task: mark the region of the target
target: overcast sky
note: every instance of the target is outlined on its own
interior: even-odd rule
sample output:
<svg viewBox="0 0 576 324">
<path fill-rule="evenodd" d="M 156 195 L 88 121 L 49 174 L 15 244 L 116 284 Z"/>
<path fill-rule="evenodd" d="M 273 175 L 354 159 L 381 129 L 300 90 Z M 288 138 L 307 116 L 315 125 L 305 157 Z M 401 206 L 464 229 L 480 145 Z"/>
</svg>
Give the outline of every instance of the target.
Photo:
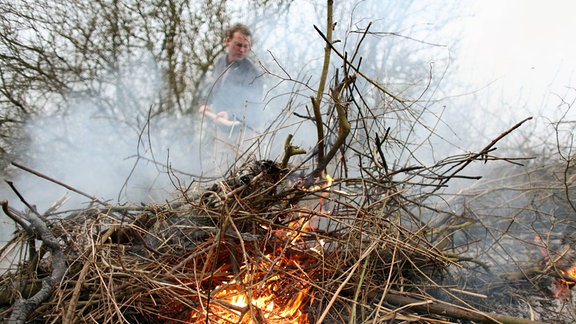
<svg viewBox="0 0 576 324">
<path fill-rule="evenodd" d="M 467 20 L 462 49 L 458 54 L 463 74 L 478 85 L 494 82 L 490 87 L 491 103 L 497 105 L 501 99 L 513 105 L 523 106 L 522 99 L 527 103 L 526 109 L 532 112 L 550 111 L 558 102 L 558 96 L 563 97 L 572 91 L 567 87 L 574 87 L 574 73 L 576 69 L 576 45 L 573 40 L 576 29 L 576 19 L 572 16 L 576 10 L 576 1 L 562 0 L 543 1 L 531 0 L 478 0 L 470 2 L 476 14 L 473 18 Z"/>
</svg>

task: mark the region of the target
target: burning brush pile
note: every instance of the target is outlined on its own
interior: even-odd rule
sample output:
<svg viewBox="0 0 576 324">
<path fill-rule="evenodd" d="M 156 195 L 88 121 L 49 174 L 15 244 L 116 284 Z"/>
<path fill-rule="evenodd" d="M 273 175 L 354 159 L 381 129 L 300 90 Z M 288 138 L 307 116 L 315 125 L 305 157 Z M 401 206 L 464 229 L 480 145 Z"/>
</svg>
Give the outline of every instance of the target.
<svg viewBox="0 0 576 324">
<path fill-rule="evenodd" d="M 401 193 L 388 185 L 378 185 L 371 189 L 370 199 L 364 199 L 358 191 L 359 183 L 340 183 L 323 174 L 311 180 L 293 175 L 276 163 L 269 161 L 252 161 L 241 168 L 241 172 L 210 187 L 182 197 L 164 205 L 127 206 L 95 205 L 83 210 L 24 214 L 13 209 L 4 201 L 3 212 L 23 226 L 1 252 L 6 255 L 22 246 L 21 262 L 2 276 L 3 317 L 28 322 L 58 322 L 219 323 L 323 323 L 362 322 L 368 319 L 389 320 L 396 319 L 417 320 L 446 318 L 442 312 L 417 315 L 411 308 L 432 303 L 421 284 L 440 275 L 453 261 L 426 239 L 425 228 L 420 234 L 402 227 L 398 213 L 402 207 Z"/>
<path fill-rule="evenodd" d="M 0 299 L 3 317 L 18 322 L 43 323 L 121 322 L 140 323 L 320 323 L 411 322 L 530 323 L 528 319 L 492 313 L 486 286 L 517 287 L 507 295 L 510 301 L 520 289 L 544 297 L 544 290 L 527 284 L 538 276 L 569 292 L 576 281 L 571 273 L 560 273 L 549 270 L 572 249 L 552 256 L 550 250 L 535 263 L 532 270 L 507 279 L 507 283 L 486 282 L 475 286 L 468 277 L 469 289 L 446 281 L 456 273 L 451 269 L 478 268 L 487 269 L 476 281 L 487 278 L 488 265 L 453 251 L 471 247 L 472 243 L 457 243 L 459 230 L 473 228 L 470 221 L 454 216 L 453 221 L 434 227 L 424 224 L 409 205 L 410 199 L 394 182 L 385 180 L 333 179 L 325 173 L 301 176 L 273 161 L 250 161 L 229 177 L 207 188 L 198 188 L 164 205 L 116 206 L 97 201 L 89 208 L 64 212 L 54 209 L 38 215 L 32 207 L 27 214 L 12 209 L 5 200 L 2 204 L 4 212 L 22 226 L 1 252 L 5 258 L 12 253 L 19 253 L 18 263 L 2 276 Z M 545 270 L 558 275 L 544 277 Z"/>
</svg>

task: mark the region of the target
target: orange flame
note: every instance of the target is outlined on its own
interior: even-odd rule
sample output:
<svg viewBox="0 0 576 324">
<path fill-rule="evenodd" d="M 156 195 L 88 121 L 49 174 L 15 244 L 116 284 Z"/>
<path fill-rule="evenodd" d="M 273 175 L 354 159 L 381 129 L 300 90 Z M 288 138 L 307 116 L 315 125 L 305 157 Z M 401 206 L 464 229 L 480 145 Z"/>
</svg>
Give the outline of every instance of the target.
<svg viewBox="0 0 576 324">
<path fill-rule="evenodd" d="M 269 287 L 260 293 L 256 291 L 249 292 L 243 291 L 241 283 L 232 289 L 225 289 L 214 295 L 213 299 L 217 299 L 219 304 L 228 304 L 232 306 L 224 310 L 223 308 L 215 312 L 223 320 L 215 322 L 224 324 L 230 322 L 237 323 L 259 323 L 263 322 L 273 324 L 295 324 L 308 323 L 307 316 L 302 310 L 303 304 L 309 298 L 308 294 L 309 288 L 305 288 L 299 291 L 293 296 L 284 296 L 288 298 L 281 298 L 275 295 L 280 287 L 276 284 L 267 283 Z"/>
<path fill-rule="evenodd" d="M 317 255 L 323 253 L 324 247 L 324 241 L 308 242 L 303 233 L 314 231 L 314 224 L 311 220 L 315 217 L 296 215 L 296 221 L 290 223 L 290 229 L 273 229 L 266 227 L 273 232 L 273 236 L 288 244 L 282 245 L 285 250 L 275 250 L 278 255 L 273 256 L 269 254 L 257 261 L 251 260 L 243 260 L 247 263 L 241 266 L 236 276 L 230 275 L 228 281 L 222 282 L 212 290 L 209 300 L 205 297 L 200 308 L 191 311 L 188 319 L 188 323 L 205 323 L 208 317 L 209 323 L 228 324 L 234 323 L 243 324 L 261 323 L 274 324 L 309 324 L 307 308 L 313 301 L 313 293 L 312 284 L 301 278 L 311 276 L 304 269 L 316 269 Z M 322 174 L 322 182 L 306 190 L 312 192 L 321 191 L 321 196 L 313 214 L 328 213 L 325 209 L 324 200 L 333 182 L 333 178 L 326 174 Z"/>
<path fill-rule="evenodd" d="M 540 236 L 536 235 L 534 241 L 542 254 L 545 257 L 546 261 L 545 263 L 549 269 L 556 269 L 562 277 L 553 276 L 553 281 L 549 287 L 545 287 L 547 288 L 545 292 L 549 295 L 554 298 L 565 298 L 569 296 L 571 288 L 576 285 L 576 265 L 572 266 L 569 270 L 557 269 L 556 266 L 553 264 L 563 256 L 558 257 L 555 261 L 550 259 L 550 252 Z"/>
<path fill-rule="evenodd" d="M 317 256 L 322 250 L 302 249 L 295 244 L 293 235 L 287 234 L 288 230 L 273 230 L 277 236 L 283 237 L 283 242 L 290 242 L 288 246 L 284 245 L 271 254 L 267 254 L 257 260 L 245 259 L 245 263 L 237 270 L 238 276 L 228 275 L 229 281 L 222 282 L 212 290 L 210 300 L 204 299 L 202 307 L 190 312 L 189 323 L 205 323 L 209 317 L 209 323 L 228 324 L 232 323 L 247 324 L 257 323 L 280 324 L 309 324 L 307 308 L 313 301 L 313 294 L 312 287 L 309 281 L 302 279 L 311 276 L 305 269 L 315 269 L 318 260 Z"/>
<path fill-rule="evenodd" d="M 227 324 L 232 323 L 247 324 L 258 323 L 281 324 L 304 324 L 308 323 L 307 313 L 305 312 L 306 306 L 313 298 L 310 284 L 299 279 L 297 271 L 287 271 L 286 276 L 276 275 L 267 277 L 265 270 L 255 272 L 247 271 L 241 280 L 232 280 L 215 288 L 208 309 L 208 315 L 210 323 Z M 206 312 L 191 312 L 188 323 L 203 323 L 206 317 Z M 288 265 L 283 262 L 280 266 L 284 268 Z M 243 266 L 242 272 L 247 269 Z"/>
<path fill-rule="evenodd" d="M 570 286 L 576 285 L 576 266 L 573 267 L 567 270 L 559 270 L 559 272 L 567 277 L 561 280 Z"/>
</svg>

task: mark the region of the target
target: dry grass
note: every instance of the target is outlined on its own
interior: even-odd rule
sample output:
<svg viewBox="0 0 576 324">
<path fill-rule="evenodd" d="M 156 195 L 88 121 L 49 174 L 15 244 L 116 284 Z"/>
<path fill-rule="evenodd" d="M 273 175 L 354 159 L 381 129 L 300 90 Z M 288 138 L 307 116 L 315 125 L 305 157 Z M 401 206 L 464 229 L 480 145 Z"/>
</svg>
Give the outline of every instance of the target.
<svg viewBox="0 0 576 324">
<path fill-rule="evenodd" d="M 473 222 L 463 217 L 444 218 L 433 226 L 414 210 L 433 209 L 392 182 L 360 179 L 336 179 L 329 187 L 324 178 L 318 178 L 312 187 L 301 188 L 280 168 L 264 168 L 247 183 L 238 183 L 233 177 L 191 196 L 185 192 L 175 201 L 163 205 L 127 206 L 94 206 L 87 209 L 53 213 L 43 218 L 59 241 L 64 253 L 67 271 L 48 299 L 28 316 L 29 322 L 70 323 L 164 322 L 169 323 L 381 323 L 388 321 L 440 322 L 462 320 L 485 322 L 493 321 L 467 300 L 486 299 L 484 294 L 462 286 L 444 285 L 441 280 L 450 274 L 449 268 L 462 268 L 469 264 L 485 266 L 482 261 L 455 252 L 454 233 L 472 227 Z M 9 271 L 3 275 L 3 317 L 8 317 L 16 297 L 29 298 L 38 291 L 39 281 L 51 274 L 53 254 L 41 246 L 31 246 L 34 241 L 21 229 L 4 249 L 5 262 L 9 258 L 11 250 L 22 250 Z M 493 319 L 502 321 L 506 316 L 491 314 Z M 462 246 L 472 246 L 473 242 L 465 242 Z"/>
</svg>

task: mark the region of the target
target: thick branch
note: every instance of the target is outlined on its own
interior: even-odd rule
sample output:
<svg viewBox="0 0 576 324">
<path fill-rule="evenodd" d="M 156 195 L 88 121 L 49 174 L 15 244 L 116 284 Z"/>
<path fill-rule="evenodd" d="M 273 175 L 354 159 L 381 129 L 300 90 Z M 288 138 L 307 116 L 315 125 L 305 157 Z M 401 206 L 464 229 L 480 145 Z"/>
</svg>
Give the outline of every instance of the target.
<svg viewBox="0 0 576 324">
<path fill-rule="evenodd" d="M 282 168 L 286 168 L 288 164 L 289 160 L 292 156 L 301 154 L 305 154 L 306 152 L 305 150 L 299 147 L 295 146 L 293 146 L 291 142 L 292 142 L 293 135 L 289 134 L 285 142 L 284 149 L 284 157 L 283 157 L 281 166 Z"/>
<path fill-rule="evenodd" d="M 321 164 L 318 169 L 324 169 L 336 154 L 341 147 L 344 143 L 350 131 L 351 127 L 346 112 L 347 108 L 341 99 L 342 93 L 348 84 L 354 81 L 355 77 L 354 76 L 343 81 L 340 86 L 333 90 L 332 96 L 334 101 L 335 106 L 338 116 L 338 120 L 339 128 L 338 135 L 332 147 L 321 162 Z"/>
<path fill-rule="evenodd" d="M 373 85 L 385 94 L 389 96 L 396 101 L 405 106 L 406 100 L 399 97 L 393 94 L 388 90 L 381 85 L 376 82 L 363 73 L 356 67 L 349 62 L 346 57 L 333 47 L 331 40 L 328 39 L 326 35 L 324 35 L 315 25 L 314 27 L 321 36 L 325 41 L 330 48 L 352 68 L 357 73 L 364 78 L 368 82 Z"/>
<path fill-rule="evenodd" d="M 65 261 L 65 256 L 57 239 L 49 229 L 46 223 L 34 213 L 29 213 L 28 218 L 31 229 L 36 233 L 38 237 L 50 251 L 52 255 L 52 271 L 51 275 L 43 279 L 41 289 L 34 295 L 28 299 L 19 299 L 15 302 L 9 322 L 16 324 L 25 323 L 29 314 L 36 309 L 39 305 L 50 297 L 55 287 L 59 284 L 67 269 Z M 8 210 L 7 202 L 3 200 L 2 206 L 5 211 Z"/>
<path fill-rule="evenodd" d="M 347 115 L 347 109 L 346 105 L 341 99 L 343 91 L 347 86 L 355 81 L 356 76 L 346 78 L 337 86 L 332 91 L 332 96 L 338 116 L 338 122 L 339 128 L 338 135 L 333 145 L 328 153 L 321 159 L 319 157 L 319 163 L 315 170 L 309 175 L 305 186 L 311 185 L 315 178 L 319 176 L 322 173 L 341 147 L 343 146 L 351 128 Z"/>
<path fill-rule="evenodd" d="M 8 201 L 4 200 L 1 203 L 2 208 L 5 214 L 10 218 L 20 225 L 26 232 L 31 234 L 32 232 L 28 225 L 25 222 L 24 217 L 21 217 L 14 212 L 8 205 Z"/>
<path fill-rule="evenodd" d="M 322 71 L 316 97 L 311 97 L 314 116 L 316 124 L 318 143 L 318 161 L 320 162 L 324 160 L 324 144 L 325 146 L 322 118 L 320 108 L 323 94 L 328 74 L 330 60 L 332 36 L 333 24 L 333 0 L 327 0 L 327 4 L 326 41 L 327 43 L 324 52 L 324 59 Z"/>
<path fill-rule="evenodd" d="M 421 313 L 435 314 L 464 320 L 472 321 L 478 323 L 493 323 L 516 324 L 529 324 L 542 323 L 525 319 L 508 316 L 493 314 L 489 314 L 477 311 L 470 310 L 451 305 L 437 303 L 432 301 L 423 304 L 421 300 L 398 294 L 388 293 L 385 298 L 386 302 L 399 306 L 409 306 L 409 308 Z"/>
</svg>

